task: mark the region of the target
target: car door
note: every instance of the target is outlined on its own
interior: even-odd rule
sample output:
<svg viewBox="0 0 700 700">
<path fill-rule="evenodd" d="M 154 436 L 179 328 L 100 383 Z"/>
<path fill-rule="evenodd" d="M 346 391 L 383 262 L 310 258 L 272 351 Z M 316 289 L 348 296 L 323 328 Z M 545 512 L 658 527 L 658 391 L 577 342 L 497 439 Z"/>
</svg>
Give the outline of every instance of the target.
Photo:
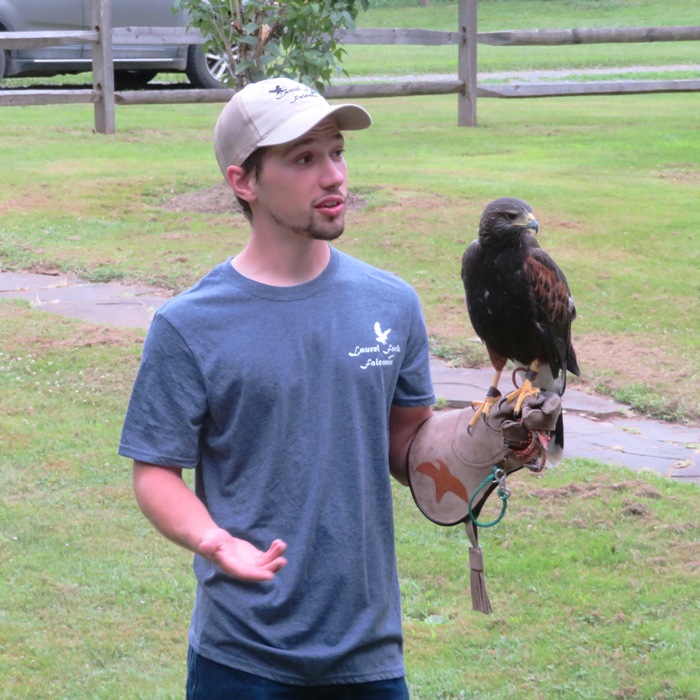
<svg viewBox="0 0 700 700">
<path fill-rule="evenodd" d="M 182 13 L 174 14 L 172 10 L 172 0 L 111 0 L 112 27 L 140 26 L 157 27 L 170 27 L 183 26 Z M 116 64 L 137 60 L 141 65 L 150 61 L 159 61 L 171 59 L 185 51 L 186 47 L 169 46 L 160 44 L 152 45 L 122 45 L 114 44 L 113 49 L 113 57 Z M 90 9 L 90 0 L 81 0 L 84 2 L 86 21 L 89 25 Z"/>
<path fill-rule="evenodd" d="M 15 31 L 54 31 L 79 30 L 84 27 L 84 0 L 21 0 L 17 5 L 16 19 L 15 23 L 21 25 L 13 27 Z M 56 62 L 69 63 L 74 60 L 79 61 L 82 54 L 82 47 L 78 44 L 72 45 L 42 48 L 23 49 L 17 50 L 17 59 L 31 59 L 37 62 Z"/>
</svg>

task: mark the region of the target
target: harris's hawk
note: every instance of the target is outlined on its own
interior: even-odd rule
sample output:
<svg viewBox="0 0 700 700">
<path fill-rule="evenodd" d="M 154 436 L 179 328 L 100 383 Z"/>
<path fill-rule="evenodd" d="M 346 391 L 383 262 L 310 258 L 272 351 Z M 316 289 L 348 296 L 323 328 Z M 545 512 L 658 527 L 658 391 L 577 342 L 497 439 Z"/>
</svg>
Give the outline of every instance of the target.
<svg viewBox="0 0 700 700">
<path fill-rule="evenodd" d="M 562 395 L 565 389 L 567 370 L 578 376 L 580 372 L 571 339 L 571 324 L 577 314 L 564 273 L 536 241 L 537 221 L 530 206 L 522 200 L 508 197 L 495 200 L 487 205 L 480 220 L 477 239 L 470 244 L 463 255 L 461 272 L 470 320 L 475 331 L 484 343 L 496 372 L 484 402 L 478 405 L 472 424 L 501 396 L 497 388 L 502 371 L 509 359 L 527 368 L 523 384 L 508 396 L 508 400 L 516 400 L 515 413 L 519 413 L 525 397 L 542 389 Z M 548 450 L 551 461 L 556 462 L 563 448 L 563 422 L 560 416 L 556 427 L 553 446 Z"/>
</svg>

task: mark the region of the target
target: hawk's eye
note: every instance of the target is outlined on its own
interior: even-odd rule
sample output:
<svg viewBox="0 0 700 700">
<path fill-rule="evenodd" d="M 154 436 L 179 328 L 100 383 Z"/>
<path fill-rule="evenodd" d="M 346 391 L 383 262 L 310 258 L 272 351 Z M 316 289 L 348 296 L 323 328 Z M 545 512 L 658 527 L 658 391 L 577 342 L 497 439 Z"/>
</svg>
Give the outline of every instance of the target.
<svg viewBox="0 0 700 700">
<path fill-rule="evenodd" d="M 512 212 L 508 212 L 505 214 L 506 218 L 510 221 L 514 221 L 517 217 L 517 214 Z"/>
</svg>

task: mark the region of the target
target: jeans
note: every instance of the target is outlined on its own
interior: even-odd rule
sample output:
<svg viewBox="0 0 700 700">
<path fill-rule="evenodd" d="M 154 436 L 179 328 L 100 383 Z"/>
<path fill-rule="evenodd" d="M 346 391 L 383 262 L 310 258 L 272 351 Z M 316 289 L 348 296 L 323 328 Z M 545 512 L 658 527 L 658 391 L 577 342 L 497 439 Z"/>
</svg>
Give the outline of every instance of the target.
<svg viewBox="0 0 700 700">
<path fill-rule="evenodd" d="M 409 700 L 409 692 L 404 678 L 365 683 L 322 686 L 297 686 L 276 682 L 222 665 L 199 655 L 191 647 L 188 652 L 188 674 L 186 690 L 186 700 Z"/>
</svg>

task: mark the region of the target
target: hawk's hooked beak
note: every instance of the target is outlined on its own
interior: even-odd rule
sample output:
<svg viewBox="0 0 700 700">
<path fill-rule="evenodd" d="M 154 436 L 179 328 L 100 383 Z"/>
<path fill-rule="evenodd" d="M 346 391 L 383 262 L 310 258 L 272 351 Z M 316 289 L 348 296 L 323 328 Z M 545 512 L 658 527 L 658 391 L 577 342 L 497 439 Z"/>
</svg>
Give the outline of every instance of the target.
<svg viewBox="0 0 700 700">
<path fill-rule="evenodd" d="M 538 223 L 536 219 L 532 213 L 528 211 L 527 215 L 527 219 L 524 228 L 532 230 L 535 235 L 538 231 Z"/>
</svg>

